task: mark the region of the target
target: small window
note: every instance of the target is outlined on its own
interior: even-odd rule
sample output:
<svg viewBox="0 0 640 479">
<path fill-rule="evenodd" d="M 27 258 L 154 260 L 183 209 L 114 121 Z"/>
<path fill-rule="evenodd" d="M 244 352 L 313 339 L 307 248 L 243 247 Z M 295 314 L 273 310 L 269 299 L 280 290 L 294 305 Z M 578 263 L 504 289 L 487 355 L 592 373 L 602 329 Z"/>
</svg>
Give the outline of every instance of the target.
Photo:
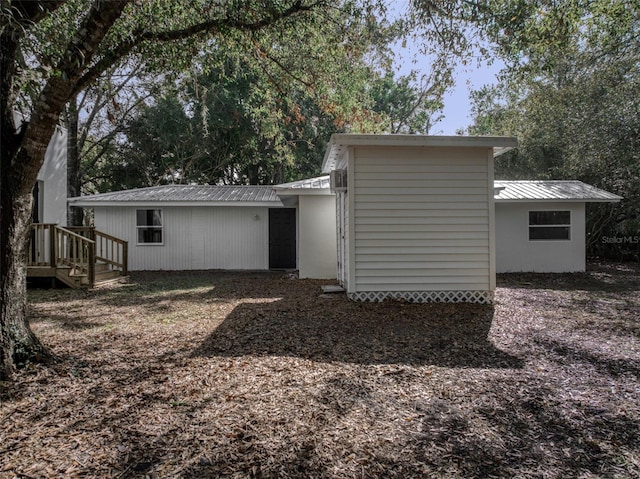
<svg viewBox="0 0 640 479">
<path fill-rule="evenodd" d="M 158 209 L 147 209 L 143 210 L 136 210 L 137 242 L 139 244 L 163 244 L 163 233 L 162 210 Z"/>
<path fill-rule="evenodd" d="M 570 240 L 571 219 L 571 215 L 570 211 L 529 211 L 529 240 Z"/>
</svg>

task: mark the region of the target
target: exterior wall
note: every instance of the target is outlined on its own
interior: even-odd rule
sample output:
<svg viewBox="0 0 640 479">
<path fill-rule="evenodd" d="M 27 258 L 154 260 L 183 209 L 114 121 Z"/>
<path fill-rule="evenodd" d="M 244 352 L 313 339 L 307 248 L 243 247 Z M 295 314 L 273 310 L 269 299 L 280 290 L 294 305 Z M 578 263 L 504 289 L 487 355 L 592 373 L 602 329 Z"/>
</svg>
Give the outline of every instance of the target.
<svg viewBox="0 0 640 479">
<path fill-rule="evenodd" d="M 337 278 L 340 285 L 348 290 L 349 262 L 348 240 L 349 236 L 348 205 L 348 192 L 336 192 L 336 229 L 337 251 Z"/>
<path fill-rule="evenodd" d="M 417 300 L 428 300 L 489 302 L 494 288 L 492 276 L 492 232 L 490 226 L 493 186 L 491 150 L 486 148 L 390 147 L 357 147 L 349 164 L 349 230 L 354 233 L 350 239 L 351 251 L 348 294 L 355 299 L 380 300 L 387 295 Z M 430 295 L 412 294 L 419 292 L 435 292 Z"/>
<path fill-rule="evenodd" d="M 585 258 L 586 254 L 585 239 L 585 203 L 565 203 L 528 202 L 524 203 L 496 203 L 496 260 L 498 273 L 511 272 L 572 272 L 585 271 Z M 570 240 L 540 241 L 532 241 L 528 240 L 529 210 L 539 211 L 552 210 L 571 210 L 571 225 Z"/>
<path fill-rule="evenodd" d="M 335 278 L 337 273 L 336 260 L 336 219 L 335 215 L 336 205 L 335 195 L 300 195 L 298 207 L 298 227 L 299 235 L 298 266 L 300 278 L 315 278 L 320 279 Z"/>
<path fill-rule="evenodd" d="M 232 269 L 267 270 L 269 265 L 268 248 L 269 234 L 268 218 L 268 207 L 202 207 L 161 207 L 163 214 L 163 245 L 137 245 L 135 211 L 141 207 L 95 207 L 95 225 L 97 229 L 125 240 L 129 242 L 129 270 L 169 270 Z"/>
<path fill-rule="evenodd" d="M 37 178 L 39 182 L 40 221 L 43 223 L 54 223 L 62 226 L 66 226 L 67 214 L 67 135 L 66 131 L 58 126 L 47 148 L 44 163 L 40 170 Z"/>
</svg>

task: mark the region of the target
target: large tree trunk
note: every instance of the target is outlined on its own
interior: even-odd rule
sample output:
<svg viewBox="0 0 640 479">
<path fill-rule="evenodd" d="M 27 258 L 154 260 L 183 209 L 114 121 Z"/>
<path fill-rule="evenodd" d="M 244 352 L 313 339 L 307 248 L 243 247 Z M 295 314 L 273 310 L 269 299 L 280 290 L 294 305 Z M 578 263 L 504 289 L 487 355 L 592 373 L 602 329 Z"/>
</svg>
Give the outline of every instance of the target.
<svg viewBox="0 0 640 479">
<path fill-rule="evenodd" d="M 0 380 L 9 379 L 16 367 L 28 361 L 42 361 L 52 356 L 30 330 L 28 322 L 26 296 L 26 244 L 31 222 L 32 190 L 44 160 L 46 150 L 65 105 L 78 89 L 77 85 L 104 37 L 130 0 L 114 0 L 107 2 L 96 1 L 89 10 L 83 23 L 71 40 L 56 69 L 64 74 L 50 77 L 35 102 L 28 122 L 16 129 L 13 119 L 14 95 L 13 82 L 16 71 L 18 42 L 24 32 L 22 24 L 4 29 L 0 35 L 0 135 L 2 139 L 0 156 Z M 47 10 L 56 8 L 60 2 L 16 2 L 14 13 L 22 17 L 25 24 L 45 15 Z"/>
<path fill-rule="evenodd" d="M 74 96 L 69 102 L 67 109 L 66 119 L 67 135 L 67 194 L 70 199 L 81 195 L 82 174 L 81 171 L 80 154 L 78 142 L 78 132 L 79 114 L 77 106 L 77 96 Z M 70 226 L 82 226 L 84 219 L 84 212 L 83 208 L 69 205 L 67 213 L 67 224 Z"/>
<path fill-rule="evenodd" d="M 28 323 L 26 293 L 26 249 L 31 222 L 32 193 L 15 195 L 17 189 L 3 181 L 2 187 L 0 215 L 0 235 L 2 239 L 0 251 L 0 380 L 8 379 L 14 371 L 16 366 L 24 365 L 28 362 L 42 362 L 52 356 L 32 332 Z"/>
</svg>

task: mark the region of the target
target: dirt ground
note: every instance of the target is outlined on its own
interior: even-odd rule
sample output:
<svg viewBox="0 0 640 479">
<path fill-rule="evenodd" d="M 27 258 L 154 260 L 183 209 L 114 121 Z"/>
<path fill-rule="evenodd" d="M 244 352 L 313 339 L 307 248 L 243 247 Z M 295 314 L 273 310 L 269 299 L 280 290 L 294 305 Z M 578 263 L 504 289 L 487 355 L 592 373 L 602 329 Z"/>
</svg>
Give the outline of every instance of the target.
<svg viewBox="0 0 640 479">
<path fill-rule="evenodd" d="M 170 272 L 133 274 L 128 282 L 90 290 L 31 290 L 29 294 L 31 325 L 58 358 L 50 367 L 28 365 L 12 382 L 0 383 L 0 478 L 80 477 L 229 478 L 640 478 L 640 267 L 636 265 L 594 264 L 586 274 L 499 276 L 495 306 L 401 303 L 366 304 L 350 302 L 342 295 L 321 298 L 321 281 L 299 280 L 280 273 Z"/>
</svg>

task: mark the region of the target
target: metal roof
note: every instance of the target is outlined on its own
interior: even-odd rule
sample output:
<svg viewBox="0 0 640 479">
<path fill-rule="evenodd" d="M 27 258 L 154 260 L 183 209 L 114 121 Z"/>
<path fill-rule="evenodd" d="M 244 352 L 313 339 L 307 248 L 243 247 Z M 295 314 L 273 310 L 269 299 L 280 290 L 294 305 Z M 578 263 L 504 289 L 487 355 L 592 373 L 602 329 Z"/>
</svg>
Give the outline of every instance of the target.
<svg viewBox="0 0 640 479">
<path fill-rule="evenodd" d="M 272 186 L 224 185 L 164 185 L 159 186 L 143 188 L 70 198 L 69 203 L 78 206 L 93 206 L 123 204 L 165 204 L 188 205 L 192 204 L 205 205 L 229 205 L 236 204 L 273 206 L 281 203 Z"/>
<path fill-rule="evenodd" d="M 493 182 L 495 191 L 494 197 L 497 202 L 542 201 L 573 201 L 596 202 L 618 202 L 624 198 L 576 180 L 523 181 L 497 181 Z"/>
<path fill-rule="evenodd" d="M 328 175 L 312 178 L 276 185 L 275 188 L 278 190 L 282 189 L 293 190 L 327 189 L 330 188 L 330 176 Z"/>
<path fill-rule="evenodd" d="M 327 147 L 321 171 L 326 174 L 335 169 L 344 168 L 344 154 L 349 146 L 387 146 L 432 147 L 484 147 L 493 149 L 494 158 L 516 147 L 517 141 L 516 137 L 493 136 L 464 136 L 460 135 L 452 136 L 422 135 L 394 134 L 333 134 Z"/>
</svg>

